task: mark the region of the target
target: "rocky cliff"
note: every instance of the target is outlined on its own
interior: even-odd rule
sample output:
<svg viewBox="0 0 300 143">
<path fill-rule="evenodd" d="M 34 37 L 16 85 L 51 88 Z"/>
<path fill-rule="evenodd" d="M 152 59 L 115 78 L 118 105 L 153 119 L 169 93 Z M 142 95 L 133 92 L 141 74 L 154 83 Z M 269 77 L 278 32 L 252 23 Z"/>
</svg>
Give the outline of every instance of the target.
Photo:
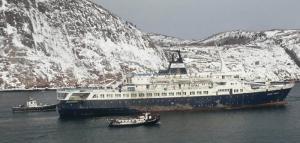
<svg viewBox="0 0 300 143">
<path fill-rule="evenodd" d="M 102 7 L 86 0 L 0 0 L 0 15 L 1 19 L 0 24 L 0 84 L 2 88 L 10 88 L 17 87 L 21 88 L 40 87 L 83 86 L 95 84 L 108 84 L 120 79 L 122 75 L 132 71 L 150 71 L 157 70 L 165 60 L 164 56 L 160 52 L 143 33 L 131 24 L 114 15 Z"/>
<path fill-rule="evenodd" d="M 220 71 L 221 69 L 225 67 L 227 71 L 231 71 L 238 72 L 244 75 L 246 79 L 251 80 L 281 80 L 300 79 L 300 30 L 272 30 L 268 31 L 255 32 L 243 31 L 233 31 L 220 33 L 203 40 L 186 41 L 186 40 L 175 39 L 172 37 L 164 36 L 160 36 L 157 34 L 147 34 L 157 46 L 163 49 L 180 49 L 184 52 L 184 56 L 186 59 L 186 63 L 191 73 Z M 223 59 L 223 65 L 221 64 Z"/>
<path fill-rule="evenodd" d="M 196 74 L 200 72 L 220 71 L 222 59 L 228 71 L 236 71 L 244 73 L 249 80 L 262 80 L 268 78 L 274 80 L 294 79 L 299 78 L 300 54 L 300 30 L 277 30 L 258 32 L 235 31 L 220 33 L 203 40 L 183 40 L 178 38 L 157 34 L 143 33 L 132 24 L 121 19 L 102 7 L 87 0 L 0 0 L 0 89 L 7 89 L 13 88 L 52 87 L 97 86 L 111 84 L 121 81 L 125 74 L 132 72 L 154 72 L 163 67 L 167 60 L 164 50 L 181 49 L 184 53 L 185 61 L 191 74 Z"/>
</svg>

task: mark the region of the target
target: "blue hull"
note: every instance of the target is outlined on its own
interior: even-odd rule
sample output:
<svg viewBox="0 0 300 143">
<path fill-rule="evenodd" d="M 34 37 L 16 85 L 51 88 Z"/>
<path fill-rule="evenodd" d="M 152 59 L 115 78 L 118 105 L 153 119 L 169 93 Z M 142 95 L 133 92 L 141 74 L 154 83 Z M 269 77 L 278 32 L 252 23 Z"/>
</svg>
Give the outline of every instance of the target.
<svg viewBox="0 0 300 143">
<path fill-rule="evenodd" d="M 153 111 L 157 112 L 162 111 L 175 111 L 198 110 L 204 110 L 227 109 L 235 109 L 244 108 L 265 106 L 276 105 L 281 105 L 286 103 L 285 99 L 291 89 L 285 89 L 281 90 L 265 92 L 253 93 L 230 95 L 209 96 L 189 97 L 178 97 L 162 98 L 140 99 L 101 100 L 75 101 L 61 101 L 57 106 L 58 111 L 61 117 L 75 117 L 98 116 L 130 115 L 135 114 L 145 111 Z"/>
</svg>

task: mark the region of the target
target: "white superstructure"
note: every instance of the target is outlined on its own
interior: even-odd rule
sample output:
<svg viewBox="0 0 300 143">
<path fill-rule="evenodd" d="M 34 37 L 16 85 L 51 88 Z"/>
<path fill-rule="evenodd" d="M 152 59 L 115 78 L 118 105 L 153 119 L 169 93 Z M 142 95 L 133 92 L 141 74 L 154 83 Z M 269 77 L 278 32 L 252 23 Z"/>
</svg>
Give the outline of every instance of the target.
<svg viewBox="0 0 300 143">
<path fill-rule="evenodd" d="M 207 96 L 230 95 L 249 93 L 262 92 L 291 88 L 295 85 L 293 83 L 277 84 L 275 85 L 270 82 L 259 83 L 251 82 L 244 81 L 237 73 L 206 73 L 208 74 L 192 75 L 132 75 L 126 78 L 126 82 L 121 86 L 115 89 L 107 88 L 106 89 L 72 90 L 72 92 L 66 92 L 70 94 L 62 94 L 60 100 L 83 100 L 81 99 L 90 100 L 108 100 L 129 99 L 152 98 L 160 98 L 179 97 L 202 96 Z"/>
</svg>

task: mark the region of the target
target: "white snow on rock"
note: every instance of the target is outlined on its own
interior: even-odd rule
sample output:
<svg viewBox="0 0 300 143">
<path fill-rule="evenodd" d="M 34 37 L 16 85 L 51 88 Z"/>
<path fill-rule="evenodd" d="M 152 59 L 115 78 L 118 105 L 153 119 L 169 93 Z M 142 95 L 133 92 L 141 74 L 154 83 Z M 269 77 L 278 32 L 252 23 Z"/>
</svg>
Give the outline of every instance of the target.
<svg viewBox="0 0 300 143">
<path fill-rule="evenodd" d="M 160 69 L 165 68 L 167 63 L 166 50 L 182 49 L 184 59 L 190 73 L 195 74 L 202 72 L 215 72 L 220 70 L 222 58 L 228 70 L 242 72 L 250 80 L 262 80 L 269 79 L 274 80 L 299 79 L 300 51 L 300 30 L 275 30 L 259 32 L 235 31 L 219 33 L 203 40 L 188 40 L 152 33 L 143 33 L 132 24 L 121 19 L 102 7 L 87 0 L 2 0 L 2 5 L 0 11 L 0 17 L 4 17 L 0 21 L 0 75 L 0 89 L 7 89 L 13 88 L 56 87 L 96 86 L 119 83 L 127 73 L 136 72 L 156 72 Z"/>
<path fill-rule="evenodd" d="M 216 72 L 221 70 L 221 60 L 223 59 L 225 65 L 230 71 L 235 72 L 243 73 L 246 79 L 258 81 L 270 80 L 277 81 L 281 80 L 300 79 L 300 65 L 299 61 L 300 53 L 300 30 L 272 30 L 270 31 L 258 32 L 236 31 L 221 33 L 210 37 L 204 40 L 192 41 L 188 43 L 168 46 L 160 46 L 166 50 L 179 49 L 182 51 L 185 58 L 185 62 L 188 67 L 191 74 L 195 74 L 201 72 Z M 160 41 L 156 45 L 164 45 Z M 155 35 L 153 42 L 154 41 L 158 41 Z M 174 43 L 180 43 L 176 39 Z M 217 54 L 221 52 L 221 57 Z M 168 41 L 171 38 L 167 38 Z M 170 44 L 170 41 L 166 42 Z"/>
<path fill-rule="evenodd" d="M 0 39 L 2 44 L 0 50 L 2 67 L 0 67 L 0 84 L 4 88 L 27 87 L 25 88 L 38 87 L 48 87 L 83 86 L 91 84 L 98 85 L 103 84 L 104 77 L 115 81 L 120 80 L 122 75 L 131 72 L 147 71 L 150 72 L 157 71 L 165 61 L 165 56 L 160 54 L 160 50 L 150 44 L 149 38 L 131 24 L 112 14 L 103 8 L 93 3 L 86 0 L 50 0 L 46 1 L 42 0 L 34 1 L 21 0 L 19 1 L 11 1 L 7 4 L 10 8 L 5 10 L 7 13 L 0 12 L 6 18 L 4 30 Z"/>
</svg>

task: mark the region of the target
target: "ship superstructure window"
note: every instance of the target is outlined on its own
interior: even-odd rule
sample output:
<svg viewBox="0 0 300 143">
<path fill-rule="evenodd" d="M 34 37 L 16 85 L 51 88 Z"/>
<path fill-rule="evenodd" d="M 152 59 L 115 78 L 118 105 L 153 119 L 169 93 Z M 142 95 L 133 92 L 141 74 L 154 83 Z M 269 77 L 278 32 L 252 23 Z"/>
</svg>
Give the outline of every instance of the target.
<svg viewBox="0 0 300 143">
<path fill-rule="evenodd" d="M 121 98 L 121 94 L 115 94 L 116 99 L 117 98 Z"/>
<path fill-rule="evenodd" d="M 95 94 L 95 96 L 94 94 L 92 98 L 97 98 L 99 97 Z"/>
<path fill-rule="evenodd" d="M 182 92 L 182 95 L 186 95 L 186 92 Z"/>
<path fill-rule="evenodd" d="M 124 98 L 128 98 L 129 96 L 129 94 L 123 94 L 123 96 Z"/>
<path fill-rule="evenodd" d="M 65 99 L 68 94 L 69 93 L 58 93 L 58 99 Z"/>
<path fill-rule="evenodd" d="M 196 92 L 192 91 L 191 90 L 190 95 L 195 95 L 195 93 Z"/>
<path fill-rule="evenodd" d="M 133 93 L 131 95 L 132 98 L 136 98 L 137 96 L 137 94 Z"/>
<path fill-rule="evenodd" d="M 107 98 L 113 98 L 113 94 L 107 94 Z"/>
<path fill-rule="evenodd" d="M 147 93 L 146 96 L 148 97 L 152 97 L 152 93 Z"/>
<path fill-rule="evenodd" d="M 155 95 L 156 97 L 161 95 L 159 94 L 161 93 L 154 93 L 154 97 Z"/>
<path fill-rule="evenodd" d="M 169 95 L 170 96 L 174 96 L 174 92 L 170 92 Z"/>
<path fill-rule="evenodd" d="M 179 96 L 181 95 L 181 92 L 176 92 L 176 95 Z"/>
<path fill-rule="evenodd" d="M 222 85 L 226 85 L 226 82 L 218 82 L 215 84 Z"/>
<path fill-rule="evenodd" d="M 144 97 L 145 96 L 144 93 L 139 93 L 139 97 Z"/>
<path fill-rule="evenodd" d="M 200 95 L 202 94 L 202 91 L 197 91 L 197 94 Z"/>
<path fill-rule="evenodd" d="M 88 96 L 91 94 L 89 93 L 73 93 L 71 97 L 69 98 L 72 100 L 80 100 L 88 98 Z"/>
<path fill-rule="evenodd" d="M 203 94 L 208 94 L 208 91 L 203 91 Z"/>
<path fill-rule="evenodd" d="M 243 89 L 240 89 L 240 92 L 243 92 Z"/>
<path fill-rule="evenodd" d="M 135 91 L 135 87 L 128 87 L 128 91 Z"/>
<path fill-rule="evenodd" d="M 162 93 L 162 96 L 167 96 L 167 93 Z"/>
<path fill-rule="evenodd" d="M 238 89 L 234 89 L 234 91 L 235 93 L 239 91 Z"/>
<path fill-rule="evenodd" d="M 229 92 L 231 90 L 229 89 L 220 89 L 217 91 L 224 92 Z"/>
<path fill-rule="evenodd" d="M 105 95 L 104 94 L 100 94 L 100 98 L 105 98 Z"/>
</svg>

